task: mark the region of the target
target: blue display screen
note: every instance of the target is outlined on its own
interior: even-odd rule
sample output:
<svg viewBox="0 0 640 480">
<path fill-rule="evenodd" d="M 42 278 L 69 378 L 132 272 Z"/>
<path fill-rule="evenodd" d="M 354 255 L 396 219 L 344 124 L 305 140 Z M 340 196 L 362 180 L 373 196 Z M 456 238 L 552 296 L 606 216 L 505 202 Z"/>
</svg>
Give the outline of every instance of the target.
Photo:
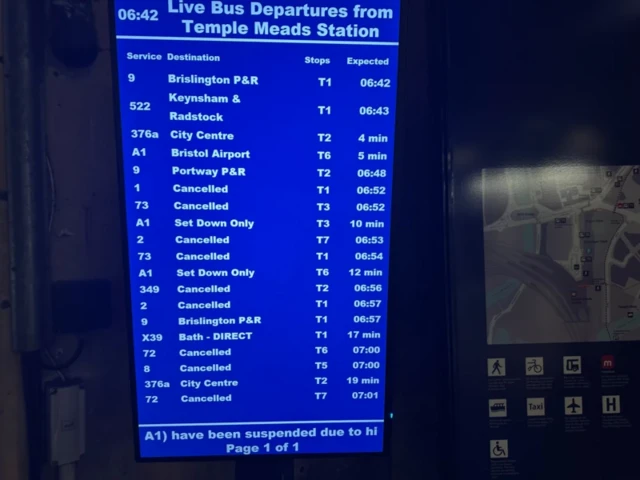
<svg viewBox="0 0 640 480">
<path fill-rule="evenodd" d="M 139 453 L 141 458 L 382 452 L 384 441 L 388 275 L 400 9 L 399 0 L 349 0 L 271 1 L 116 0 L 114 4 L 123 173 L 126 214 Z"/>
</svg>

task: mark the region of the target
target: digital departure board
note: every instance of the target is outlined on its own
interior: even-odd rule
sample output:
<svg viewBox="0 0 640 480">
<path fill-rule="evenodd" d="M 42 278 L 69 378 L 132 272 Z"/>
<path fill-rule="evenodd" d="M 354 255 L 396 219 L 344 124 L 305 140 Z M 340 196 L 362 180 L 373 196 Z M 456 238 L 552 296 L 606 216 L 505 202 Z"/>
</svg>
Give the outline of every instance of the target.
<svg viewBox="0 0 640 480">
<path fill-rule="evenodd" d="M 112 7 L 115 26 L 123 184 L 126 215 L 139 454 L 143 458 L 288 454 L 371 453 L 383 451 L 386 420 L 385 387 L 388 275 L 400 12 L 400 0 L 220 1 L 165 0 L 115 0 Z"/>
</svg>

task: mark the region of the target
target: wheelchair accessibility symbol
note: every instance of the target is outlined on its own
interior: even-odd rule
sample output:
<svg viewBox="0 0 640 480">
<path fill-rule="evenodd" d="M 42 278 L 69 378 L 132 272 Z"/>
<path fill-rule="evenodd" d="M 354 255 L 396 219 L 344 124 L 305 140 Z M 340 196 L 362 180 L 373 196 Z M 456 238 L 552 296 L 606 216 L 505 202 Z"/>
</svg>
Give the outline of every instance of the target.
<svg viewBox="0 0 640 480">
<path fill-rule="evenodd" d="M 508 440 L 490 440 L 490 459 L 505 459 L 509 457 Z"/>
</svg>

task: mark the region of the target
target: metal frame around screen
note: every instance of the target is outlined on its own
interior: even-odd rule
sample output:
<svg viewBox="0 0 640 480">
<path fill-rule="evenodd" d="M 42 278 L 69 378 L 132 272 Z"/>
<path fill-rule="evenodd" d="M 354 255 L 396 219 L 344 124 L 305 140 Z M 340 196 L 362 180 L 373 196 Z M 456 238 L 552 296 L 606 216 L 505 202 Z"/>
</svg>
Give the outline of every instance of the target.
<svg viewBox="0 0 640 480">
<path fill-rule="evenodd" d="M 128 335 L 129 371 L 135 453 L 136 461 L 146 463 L 187 461 L 191 462 L 216 460 L 239 461 L 250 461 L 254 459 L 318 458 L 378 456 L 389 456 L 391 447 L 393 416 L 392 400 L 395 375 L 392 368 L 397 371 L 398 366 L 394 360 L 398 338 L 394 332 L 397 322 L 402 320 L 394 315 L 393 311 L 401 300 L 403 285 L 401 271 L 394 274 L 393 261 L 399 252 L 397 236 L 406 232 L 401 233 L 395 228 L 394 211 L 395 200 L 402 185 L 397 172 L 399 163 L 409 163 L 409 158 L 401 159 L 399 155 L 398 128 L 401 121 L 397 112 L 410 103 L 401 89 L 410 56 L 410 43 L 406 41 L 408 26 L 416 27 L 416 22 L 425 20 L 410 16 L 411 0 L 400 0 L 400 25 L 398 81 L 396 92 L 396 111 L 394 139 L 393 188 L 391 200 L 390 254 L 389 267 L 386 346 L 385 393 L 384 411 L 385 409 L 383 448 L 381 452 L 331 453 L 275 454 L 190 456 L 162 457 L 141 457 L 140 452 L 140 445 L 138 413 L 138 397 L 134 356 L 134 340 L 129 257 L 128 232 L 126 209 L 121 119 L 118 50 L 116 35 L 116 11 L 115 0 L 109 0 L 108 2 L 114 108 L 119 191 L 119 208 L 121 217 L 123 258 L 125 272 L 126 316 Z"/>
</svg>

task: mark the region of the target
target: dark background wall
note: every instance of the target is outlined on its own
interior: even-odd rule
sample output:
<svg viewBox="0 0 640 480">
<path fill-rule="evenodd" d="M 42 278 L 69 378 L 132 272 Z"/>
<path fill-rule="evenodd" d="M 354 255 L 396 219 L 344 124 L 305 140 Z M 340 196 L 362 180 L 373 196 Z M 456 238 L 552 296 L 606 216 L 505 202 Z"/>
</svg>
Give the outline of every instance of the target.
<svg viewBox="0 0 640 480">
<path fill-rule="evenodd" d="M 56 195 L 51 233 L 52 281 L 107 279 L 111 284 L 112 326 L 85 335 L 86 347 L 82 356 L 67 372 L 69 376 L 82 378 L 86 384 L 88 413 L 87 452 L 79 467 L 78 478 L 111 479 L 155 478 L 159 479 L 190 478 L 197 479 L 214 478 L 229 479 L 233 474 L 232 462 L 221 463 L 136 465 L 133 460 L 133 437 L 131 405 L 129 393 L 128 345 L 122 253 L 114 120 L 108 11 L 108 1 L 94 2 L 100 51 L 95 63 L 87 69 L 73 70 L 63 68 L 51 54 L 48 59 L 46 116 L 49 155 L 53 168 Z M 57 338 L 52 349 L 68 357 L 74 341 L 62 336 Z"/>
<path fill-rule="evenodd" d="M 514 2 L 503 1 L 481 3 L 465 0 L 452 0 L 448 7 L 449 25 L 450 65 L 449 76 L 450 108 L 448 113 L 451 145 L 457 163 L 466 161 L 466 154 L 473 154 L 479 163 L 487 159 L 535 160 L 540 162 L 563 157 L 579 161 L 612 163 L 629 160 L 638 154 L 637 132 L 640 102 L 640 66 L 636 51 L 640 38 L 640 4 L 633 0 L 614 1 Z"/>
</svg>

